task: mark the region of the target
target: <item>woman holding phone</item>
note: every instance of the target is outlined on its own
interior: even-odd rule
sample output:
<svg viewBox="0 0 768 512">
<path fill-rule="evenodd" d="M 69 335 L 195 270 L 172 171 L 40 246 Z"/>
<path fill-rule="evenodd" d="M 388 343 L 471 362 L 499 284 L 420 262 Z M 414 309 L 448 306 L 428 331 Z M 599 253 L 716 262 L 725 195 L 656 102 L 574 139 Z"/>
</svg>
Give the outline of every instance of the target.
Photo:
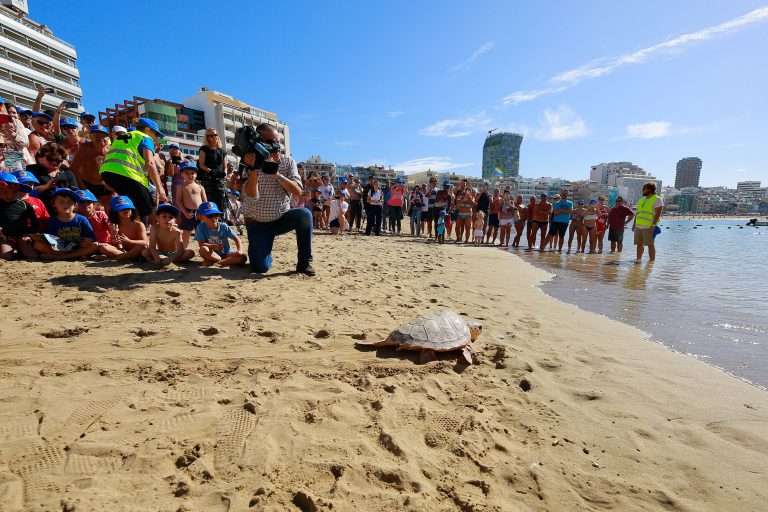
<svg viewBox="0 0 768 512">
<path fill-rule="evenodd" d="M 12 170 L 20 170 L 24 169 L 25 163 L 25 151 L 29 143 L 27 133 L 19 117 L 17 109 L 15 105 L 3 102 L 2 98 L 0 98 L 0 132 L 6 145 L 3 166 Z"/>
</svg>

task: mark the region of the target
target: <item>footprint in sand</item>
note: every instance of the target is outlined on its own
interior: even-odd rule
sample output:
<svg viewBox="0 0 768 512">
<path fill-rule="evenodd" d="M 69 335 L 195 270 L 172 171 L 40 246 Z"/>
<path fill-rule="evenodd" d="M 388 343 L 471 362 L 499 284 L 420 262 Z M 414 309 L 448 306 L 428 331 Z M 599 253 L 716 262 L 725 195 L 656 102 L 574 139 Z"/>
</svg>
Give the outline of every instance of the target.
<svg viewBox="0 0 768 512">
<path fill-rule="evenodd" d="M 219 422 L 217 428 L 217 435 L 218 439 L 214 453 L 214 464 L 217 470 L 222 471 L 235 468 L 242 458 L 245 448 L 245 439 L 249 436 L 256 424 L 256 416 L 249 412 L 243 409 L 235 409 L 223 416 Z"/>
</svg>

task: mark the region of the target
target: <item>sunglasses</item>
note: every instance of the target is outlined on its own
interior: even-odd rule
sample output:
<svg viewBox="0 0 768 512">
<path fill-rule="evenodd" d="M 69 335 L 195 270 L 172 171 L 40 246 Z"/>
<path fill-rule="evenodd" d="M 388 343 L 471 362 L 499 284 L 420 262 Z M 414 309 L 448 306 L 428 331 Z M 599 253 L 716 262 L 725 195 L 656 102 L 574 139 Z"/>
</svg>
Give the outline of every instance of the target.
<svg viewBox="0 0 768 512">
<path fill-rule="evenodd" d="M 215 133 L 213 134 L 209 134 L 208 137 L 211 138 L 215 138 L 219 137 L 219 135 Z"/>
<path fill-rule="evenodd" d="M 35 121 L 35 124 L 42 126 L 52 126 L 52 122 L 46 121 Z"/>
<path fill-rule="evenodd" d="M 61 159 L 54 159 L 50 157 L 45 157 L 48 162 L 53 163 L 59 164 L 63 162 L 65 160 Z"/>
</svg>

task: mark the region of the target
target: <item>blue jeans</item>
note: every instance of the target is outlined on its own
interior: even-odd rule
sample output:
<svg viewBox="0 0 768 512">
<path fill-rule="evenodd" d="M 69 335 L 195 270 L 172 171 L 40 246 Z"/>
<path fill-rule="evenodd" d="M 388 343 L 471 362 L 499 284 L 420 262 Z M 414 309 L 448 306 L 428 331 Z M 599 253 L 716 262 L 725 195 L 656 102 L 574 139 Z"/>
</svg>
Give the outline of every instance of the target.
<svg viewBox="0 0 768 512">
<path fill-rule="evenodd" d="M 280 218 L 274 221 L 265 223 L 253 222 L 245 223 L 249 241 L 248 248 L 248 254 L 252 271 L 259 273 L 266 273 L 272 266 L 272 250 L 275 237 L 295 230 L 298 249 L 298 264 L 312 262 L 312 214 L 307 208 L 296 208 L 288 211 Z"/>
<path fill-rule="evenodd" d="M 420 207 L 414 207 L 411 213 L 410 221 L 410 225 L 411 233 L 416 236 L 421 236 L 421 213 Z"/>
</svg>

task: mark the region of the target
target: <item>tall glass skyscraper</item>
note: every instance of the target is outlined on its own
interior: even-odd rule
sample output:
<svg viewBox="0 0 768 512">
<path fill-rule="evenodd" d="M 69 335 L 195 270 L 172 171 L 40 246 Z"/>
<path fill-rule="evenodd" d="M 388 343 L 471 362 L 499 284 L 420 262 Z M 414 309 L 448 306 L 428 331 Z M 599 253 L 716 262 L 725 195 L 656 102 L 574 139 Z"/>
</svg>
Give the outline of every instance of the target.
<svg viewBox="0 0 768 512">
<path fill-rule="evenodd" d="M 504 132 L 497 132 L 489 135 L 486 139 L 483 148 L 483 153 L 482 176 L 485 181 L 496 181 L 502 178 L 507 178 L 519 176 L 519 166 L 520 148 L 523 138 L 520 134 Z"/>
<path fill-rule="evenodd" d="M 675 188 L 679 190 L 679 189 L 691 187 L 699 187 L 700 176 L 702 168 L 702 160 L 697 157 L 687 157 L 679 160 L 676 166 Z"/>
</svg>

